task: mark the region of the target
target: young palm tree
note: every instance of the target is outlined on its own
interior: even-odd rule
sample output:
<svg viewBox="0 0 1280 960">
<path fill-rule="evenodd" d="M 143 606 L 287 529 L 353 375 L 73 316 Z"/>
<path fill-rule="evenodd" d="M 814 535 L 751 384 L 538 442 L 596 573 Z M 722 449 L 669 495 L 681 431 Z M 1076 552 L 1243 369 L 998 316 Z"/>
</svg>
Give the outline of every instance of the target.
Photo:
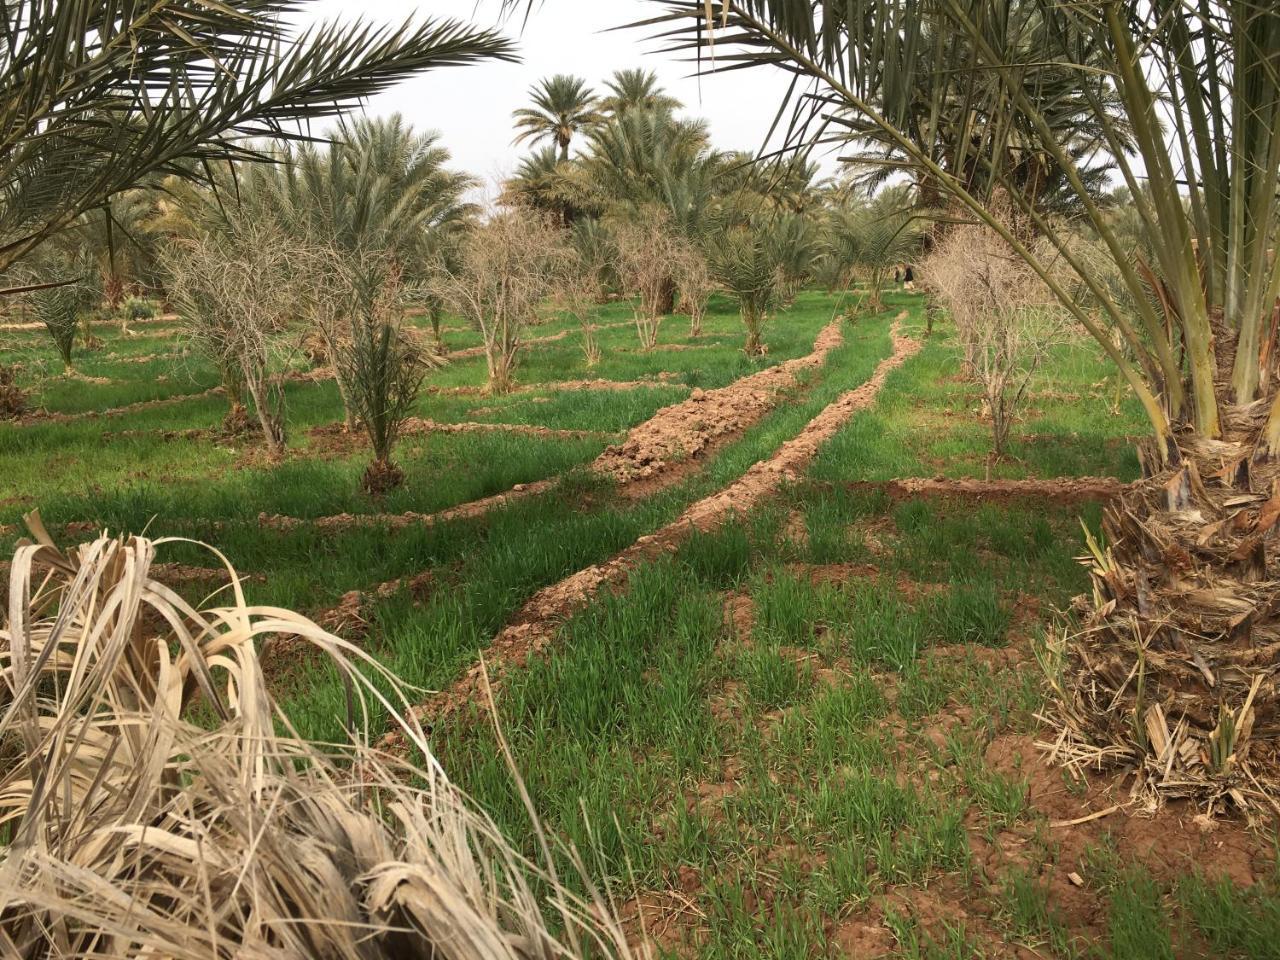
<svg viewBox="0 0 1280 960">
<path fill-rule="evenodd" d="M 215 4 L 149 0 L 124 4 L 87 0 L 36 0 L 32 2 L 0 4 L 0 28 L 7 40 L 0 48 L 0 110 L 7 119 L 0 151 L 0 272 L 116 194 L 167 175 L 204 181 L 220 159 L 265 158 L 249 144 L 255 138 L 300 139 L 308 122 L 335 115 L 402 78 L 430 68 L 493 58 L 511 59 L 511 45 L 492 32 L 472 29 L 453 20 L 380 28 L 361 22 L 322 25 L 300 32 L 293 26 L 308 0 L 220 0 Z"/>
<path fill-rule="evenodd" d="M 226 211 L 231 205 L 269 223 L 304 246 L 330 251 L 315 278 L 308 316 L 333 368 L 349 428 L 356 426 L 357 414 L 350 402 L 351 388 L 339 359 L 360 320 L 353 308 L 360 298 L 351 285 L 350 264 L 378 262 L 394 273 L 397 284 L 420 285 L 430 264 L 447 257 L 455 233 L 473 217 L 476 208 L 464 198 L 475 179 L 447 168 L 450 156 L 435 132 L 418 133 L 398 115 L 340 124 L 327 148 L 307 146 L 281 152 L 281 163 L 241 171 L 236 188 L 186 194 L 195 230 L 222 230 Z M 438 320 L 438 305 L 428 299 L 427 306 Z"/>
<path fill-rule="evenodd" d="M 77 339 L 90 312 L 99 306 L 102 296 L 94 260 L 84 248 L 75 249 L 58 244 L 57 248 L 44 251 L 41 260 L 41 274 L 46 277 L 74 279 L 74 283 L 56 283 L 28 294 L 37 316 L 47 329 L 64 367 L 64 373 L 69 375 L 75 373 L 73 356 Z"/>
<path fill-rule="evenodd" d="M 607 116 L 616 117 L 632 109 L 652 110 L 669 113 L 681 109 L 683 105 L 680 100 L 666 93 L 661 86 L 655 73 L 641 68 L 617 70 L 610 79 L 605 82 L 607 93 L 601 100 L 599 106 L 601 112 Z"/>
<path fill-rule="evenodd" d="M 405 482 L 403 470 L 391 460 L 396 440 L 418 397 L 425 374 L 434 357 L 420 348 L 406 333 L 403 322 L 405 297 L 397 278 L 388 274 L 386 265 L 369 260 L 353 267 L 360 275 L 352 279 L 355 296 L 350 335 L 339 347 L 338 364 L 351 406 L 368 435 L 374 456 L 362 479 L 362 488 L 372 496 L 379 496 Z"/>
<path fill-rule="evenodd" d="M 914 192 L 910 187 L 885 188 L 872 200 L 831 210 L 825 225 L 821 267 L 832 287 L 847 288 L 858 279 L 864 279 L 869 287 L 861 305 L 872 312 L 883 310 L 882 292 L 889 275 L 898 264 L 911 261 L 920 248 L 922 229 L 913 214 Z"/>
<path fill-rule="evenodd" d="M 766 214 L 745 218 L 729 227 L 708 246 L 708 257 L 712 273 L 730 296 L 737 300 L 746 332 L 744 351 L 748 356 L 759 356 L 767 351 L 762 337 L 765 322 L 784 300 L 787 291 L 786 264 L 794 258 L 791 246 L 795 233 Z"/>
<path fill-rule="evenodd" d="M 535 145 L 546 141 L 558 148 L 560 160 L 568 160 L 570 143 L 575 135 L 589 129 L 602 119 L 594 93 L 585 80 L 569 75 L 557 74 L 543 80 L 530 91 L 533 107 L 517 109 L 513 114 L 518 132 L 514 142 L 519 143 L 528 141 Z"/>
</svg>

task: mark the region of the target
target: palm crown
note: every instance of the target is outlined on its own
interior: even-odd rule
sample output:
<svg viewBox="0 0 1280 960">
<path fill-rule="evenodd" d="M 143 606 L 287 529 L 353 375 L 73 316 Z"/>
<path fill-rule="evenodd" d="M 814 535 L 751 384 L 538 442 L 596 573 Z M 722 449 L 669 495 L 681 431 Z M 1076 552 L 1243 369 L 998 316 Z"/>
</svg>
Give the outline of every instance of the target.
<svg viewBox="0 0 1280 960">
<path fill-rule="evenodd" d="M 290 26 L 307 0 L 220 0 L 216 3 L 185 0 L 147 0 L 126 4 L 96 0 L 36 0 L 0 5 L 0 25 L 8 41 L 0 48 L 0 103 L 5 130 L 0 157 L 0 270 L 6 267 L 107 199 L 150 178 L 204 179 L 213 161 L 257 156 L 246 141 L 259 137 L 298 139 L 306 122 L 334 115 L 400 79 L 435 66 L 456 65 L 493 57 L 511 59 L 511 45 L 498 35 L 451 21 L 428 21 L 418 26 L 377 27 L 361 22 L 318 25 L 299 34 Z"/>
<path fill-rule="evenodd" d="M 559 150 L 561 159 L 567 159 L 570 144 L 575 134 L 596 125 L 602 118 L 594 93 L 585 80 L 570 75 L 558 74 L 540 81 L 531 91 L 533 107 L 516 110 L 513 114 L 518 132 L 515 143 L 528 141 L 536 145 L 545 141 L 553 143 Z"/>
<path fill-rule="evenodd" d="M 666 93 L 661 87 L 655 73 L 640 68 L 617 70 L 605 84 L 609 93 L 599 102 L 602 113 L 615 116 L 620 115 L 633 108 L 670 112 L 681 108 L 683 104 L 676 98 Z"/>
</svg>

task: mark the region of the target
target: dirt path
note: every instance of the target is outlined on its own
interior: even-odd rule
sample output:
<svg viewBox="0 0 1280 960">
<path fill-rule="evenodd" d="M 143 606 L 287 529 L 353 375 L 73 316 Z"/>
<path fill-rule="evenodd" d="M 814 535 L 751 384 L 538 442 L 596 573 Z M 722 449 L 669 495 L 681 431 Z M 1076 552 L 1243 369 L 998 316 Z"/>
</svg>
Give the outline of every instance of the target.
<svg viewBox="0 0 1280 960">
<path fill-rule="evenodd" d="M 410 417 L 401 427 L 401 436 L 419 436 L 431 434 L 504 433 L 547 439 L 579 440 L 583 439 L 602 440 L 617 439 L 621 433 L 613 432 L 550 428 L 538 425 L 467 421 L 463 422 L 440 422 L 428 418 Z M 344 456 L 368 450 L 368 440 L 363 430 L 349 431 L 341 421 L 310 428 L 307 432 L 310 442 L 308 447 L 294 451 L 300 459 L 323 459 Z"/>
<path fill-rule="evenodd" d="M 818 334 L 811 353 L 770 367 L 715 390 L 694 390 L 688 400 L 664 407 L 651 418 L 630 430 L 624 443 L 607 448 L 590 466 L 591 470 L 614 479 L 627 496 L 644 496 L 671 485 L 700 466 L 707 456 L 762 419 L 779 401 L 784 391 L 798 385 L 797 373 L 822 366 L 830 352 L 844 342 L 840 322 L 835 320 Z M 259 515 L 260 525 L 275 529 L 290 529 L 307 524 L 330 530 L 381 524 L 393 530 L 412 524 L 428 524 L 479 515 L 513 500 L 543 493 L 554 485 L 554 479 L 516 486 L 510 491 L 433 514 L 342 514 L 309 521 L 280 515 Z"/>
<path fill-rule="evenodd" d="M 534 346 L 561 341 L 579 332 L 576 328 L 568 328 L 558 333 L 523 341 L 522 347 Z M 444 355 L 450 360 L 463 359 L 481 356 L 485 354 L 484 344 L 472 347 L 449 351 Z M 594 328 L 596 332 L 616 328 L 633 325 L 632 321 L 621 321 L 612 323 L 598 325 Z"/>
<path fill-rule="evenodd" d="M 221 394 L 224 388 L 220 385 L 198 392 L 136 402 L 104 410 L 92 410 L 75 413 L 67 413 L 52 411 L 40 411 L 26 415 L 20 420 L 13 422 L 18 426 L 33 425 L 43 423 L 62 423 L 121 416 L 152 408 L 162 407 Z"/>
<path fill-rule="evenodd" d="M 783 444 L 771 458 L 754 464 L 742 477 L 722 490 L 690 505 L 678 519 L 636 542 L 606 562 L 586 568 L 535 593 L 484 652 L 484 661 L 473 665 L 453 684 L 413 709 L 416 717 L 426 728 L 479 697 L 485 666 L 495 687 L 499 686 L 507 667 L 543 650 L 551 643 L 564 620 L 592 600 L 603 588 L 621 586 L 635 566 L 677 549 L 693 531 L 710 531 L 736 513 L 746 513 L 788 481 L 798 479 L 823 444 L 858 412 L 872 404 L 889 373 L 920 350 L 920 342 L 900 334 L 896 323 L 892 332 L 894 348 L 892 356 L 880 362 L 872 377 L 858 388 L 845 393 L 814 417 L 797 436 Z M 404 738 L 393 732 L 381 741 L 385 749 L 400 749 Z"/>
<path fill-rule="evenodd" d="M 882 491 L 895 499 L 910 499 L 924 497 L 950 497 L 1000 502 L 1027 498 L 1048 500 L 1055 503 L 1070 504 L 1091 501 L 1106 501 L 1122 493 L 1129 486 L 1116 478 L 1087 476 L 1043 479 L 998 480 L 932 478 L 901 478 L 883 482 L 859 481 L 841 485 L 848 489 L 863 491 Z"/>
<path fill-rule="evenodd" d="M 45 325 L 40 321 L 25 321 L 23 322 L 8 322 L 0 323 L 0 331 L 11 332 L 33 330 L 45 330 Z M 158 314 L 153 317 L 128 321 L 130 327 L 145 327 L 149 324 L 158 323 L 171 323 L 179 319 L 177 314 L 171 313 L 167 314 Z M 119 326 L 121 321 L 117 318 L 93 319 L 88 321 L 91 326 Z"/>
<path fill-rule="evenodd" d="M 688 399 L 661 409 L 652 418 L 633 429 L 624 443 L 605 451 L 592 468 L 624 484 L 688 471 L 693 463 L 758 422 L 778 403 L 783 391 L 797 386 L 799 372 L 820 368 L 832 350 L 844 343 L 840 321 L 833 321 L 820 331 L 810 354 L 772 366 L 718 389 L 693 391 Z"/>
<path fill-rule="evenodd" d="M 689 389 L 686 384 L 678 381 L 678 374 L 665 372 L 649 379 L 619 381 L 600 378 L 542 382 L 519 385 L 502 396 L 507 396 L 539 392 L 561 392 L 598 390 L 621 391 L 659 387 L 672 387 Z M 468 386 L 426 386 L 423 392 L 427 394 L 453 396 L 493 396 L 486 386 Z"/>
</svg>

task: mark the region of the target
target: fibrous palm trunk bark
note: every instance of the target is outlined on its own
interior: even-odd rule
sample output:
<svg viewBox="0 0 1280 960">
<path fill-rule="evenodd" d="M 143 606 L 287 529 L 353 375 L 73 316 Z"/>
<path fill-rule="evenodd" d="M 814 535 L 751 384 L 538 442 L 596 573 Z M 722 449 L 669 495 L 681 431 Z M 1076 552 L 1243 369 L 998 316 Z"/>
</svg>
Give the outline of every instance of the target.
<svg viewBox="0 0 1280 960">
<path fill-rule="evenodd" d="M 1094 595 L 1076 600 L 1086 627 L 1080 640 L 1067 646 L 1058 679 L 1066 729 L 1061 745 L 1069 757 L 1124 758 L 1137 765 L 1139 782 L 1152 802 L 1179 796 L 1245 808 L 1267 807 L 1280 793 L 1280 688 L 1277 684 L 1280 656 L 1280 461 L 1262 454 L 1267 417 L 1277 388 L 1275 369 L 1263 370 L 1261 396 L 1247 404 L 1230 403 L 1235 337 L 1218 324 L 1215 351 L 1220 437 L 1210 439 L 1189 424 L 1174 435 L 1180 463 L 1164 467 L 1153 441 L 1141 451 L 1145 477 L 1104 510 L 1103 544 L 1091 543 L 1090 571 Z"/>
</svg>

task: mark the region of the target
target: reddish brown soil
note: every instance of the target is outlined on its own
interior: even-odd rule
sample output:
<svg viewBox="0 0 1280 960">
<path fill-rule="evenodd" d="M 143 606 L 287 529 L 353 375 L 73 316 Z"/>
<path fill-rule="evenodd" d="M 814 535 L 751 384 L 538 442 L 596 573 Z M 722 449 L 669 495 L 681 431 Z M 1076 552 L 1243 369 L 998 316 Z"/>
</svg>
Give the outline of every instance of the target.
<svg viewBox="0 0 1280 960">
<path fill-rule="evenodd" d="M 553 480 L 543 480 L 525 484 L 518 484 L 510 490 L 431 514 L 408 512 L 397 514 L 341 514 L 313 519 L 306 519 L 262 513 L 257 517 L 261 527 L 275 529 L 290 529 L 301 526 L 309 526 L 324 530 L 338 530 L 359 526 L 385 526 L 392 530 L 411 525 L 425 525 L 480 516 L 499 506 L 524 497 L 543 493 L 555 486 Z"/>
<path fill-rule="evenodd" d="M 10 331 L 41 330 L 46 329 L 41 321 L 28 321 L 26 322 L 10 322 L 0 323 L 0 331 Z M 178 319 L 177 314 L 159 314 L 154 317 L 129 321 L 129 327 L 144 326 L 157 323 L 172 323 Z M 117 317 L 108 319 L 96 319 L 88 321 L 93 326 L 106 326 L 119 327 L 120 321 Z M 149 329 L 147 333 L 153 333 Z"/>
<path fill-rule="evenodd" d="M 411 416 L 401 428 L 401 436 L 412 436 L 436 433 L 485 433 L 502 432 L 548 439 L 609 439 L 617 434 L 594 431 L 549 428 L 535 425 L 481 422 L 442 422 Z M 348 456 L 368 450 L 368 440 L 362 430 L 350 431 L 341 421 L 312 427 L 307 432 L 310 442 L 306 448 L 297 452 L 299 456 L 308 459 L 322 459 Z"/>
<path fill-rule="evenodd" d="M 211 594 L 230 582 L 229 574 L 225 568 L 209 568 L 177 563 L 153 563 L 150 568 L 149 574 L 152 579 L 169 587 L 198 586 L 202 595 L 197 599 L 204 599 L 203 594 Z M 7 603 L 11 562 L 0 560 L 0 603 Z M 100 531 L 96 526 L 78 524 L 67 528 L 68 535 L 94 534 Z M 240 574 L 241 582 L 266 582 L 266 576 L 258 574 L 250 575 Z M 13 527 L 4 527 L 3 534 L 8 535 L 14 532 Z"/>
<path fill-rule="evenodd" d="M 73 414 L 47 411 L 33 411 L 15 423 L 20 425 L 44 422 L 69 422 L 81 420 L 113 417 L 137 412 L 141 410 L 172 405 L 192 400 L 222 394 L 223 388 L 219 385 L 206 390 L 190 394 L 181 394 L 169 397 L 137 402 L 104 410 L 91 410 Z"/>
<path fill-rule="evenodd" d="M 909 723 L 893 710 L 884 723 L 895 739 L 902 783 L 936 782 L 949 775 L 936 758 L 945 754 L 948 733 L 984 736 L 983 760 L 987 770 L 1024 784 L 1030 813 L 1005 828 L 989 823 L 975 804 L 964 821 L 972 858 L 973 874 L 946 874 L 918 884 L 894 885 L 853 910 L 825 917 L 825 931 L 839 957 L 885 958 L 903 955 L 885 919 L 888 912 L 911 920 L 939 945 L 945 943 L 948 931 L 961 928 L 980 956 L 1031 960 L 1048 954 L 1010 940 L 1002 915 L 1009 878 L 1025 874 L 1046 889 L 1051 911 L 1073 936 L 1085 943 L 1107 941 L 1110 902 L 1091 866 L 1089 851 L 1110 846 L 1128 863 L 1141 865 L 1163 884 L 1199 871 L 1211 880 L 1224 877 L 1245 888 L 1274 875 L 1276 852 L 1269 836 L 1238 821 L 1209 820 L 1183 801 L 1150 812 L 1131 803 L 1128 779 L 1107 773 L 1090 773 L 1073 787 L 1062 769 L 1046 764 L 1044 746 L 1035 735 L 990 729 L 991 718 L 953 700 L 934 715 Z M 709 934 L 701 899 L 713 876 L 681 868 L 671 889 L 643 891 L 623 904 L 622 915 L 635 943 L 650 942 L 678 956 L 696 957 Z M 995 684 L 1018 684 L 1020 671 L 1034 668 L 1031 646 L 1025 641 L 1001 650 L 957 646 L 933 651 L 933 658 L 973 657 L 995 674 Z M 686 803 L 719 824 L 724 822 L 724 803 L 740 789 L 740 759 L 729 755 L 719 776 L 690 788 Z M 788 860 L 807 871 L 822 861 L 822 853 L 806 853 L 785 842 L 767 848 L 746 838 L 750 859 L 713 867 L 731 881 L 748 861 L 772 866 Z M 750 894 L 766 912 L 784 893 L 773 888 L 773 870 L 756 870 Z M 740 723 L 734 689 L 712 698 L 713 714 L 730 725 Z M 1210 956 L 1204 945 L 1186 933 L 1175 933 L 1176 956 Z M 726 595 L 725 606 L 736 621 L 743 604 L 737 594 Z M 893 704 L 897 686 L 884 676 L 879 684 Z M 850 566 L 850 577 L 865 572 Z"/>
<path fill-rule="evenodd" d="M 625 391 L 663 386 L 683 388 L 684 384 L 677 381 L 678 374 L 664 372 L 651 378 L 631 381 L 619 381 L 603 379 L 588 379 L 557 381 L 519 385 L 505 395 L 518 394 L 542 391 L 551 392 L 565 392 L 591 390 Z M 456 386 L 452 387 L 426 387 L 424 392 L 438 395 L 489 396 L 493 393 L 485 386 Z"/>
<path fill-rule="evenodd" d="M 555 334 L 530 339 L 523 342 L 523 346 L 532 346 L 560 341 L 577 334 L 578 330 L 574 328 L 570 328 Z M 483 345 L 450 351 L 445 355 L 451 360 L 470 358 L 485 355 L 485 349 Z M 613 323 L 597 325 L 594 330 L 598 331 L 633 325 L 630 321 L 621 321 Z"/>
<path fill-rule="evenodd" d="M 660 409 L 654 417 L 632 429 L 623 444 L 606 449 L 590 468 L 614 477 L 625 493 L 636 496 L 649 495 L 699 468 L 705 456 L 759 420 L 780 399 L 783 388 L 794 385 L 796 371 L 822 364 L 827 354 L 842 341 L 838 322 L 821 331 L 809 355 L 777 365 L 714 391 L 695 391 L 689 400 Z M 306 524 L 329 529 L 341 529 L 353 526 L 385 525 L 393 529 L 417 523 L 431 523 L 479 515 L 511 500 L 543 493 L 553 485 L 553 479 L 515 486 L 512 490 L 435 514 L 344 514 L 307 521 L 280 515 L 260 515 L 261 525 L 281 530 Z M 321 455 L 332 450 L 334 455 L 346 455 L 357 442 L 336 423 L 312 430 L 313 444 L 307 455 L 316 455 L 320 437 L 324 437 Z M 500 424 L 442 425 L 419 419 L 418 425 L 454 429 L 532 430 L 541 436 L 564 436 L 567 432 Z M 610 384 L 614 387 L 635 386 L 613 381 L 585 381 L 590 384 Z M 572 432 L 576 436 L 600 436 L 596 434 Z"/>
<path fill-rule="evenodd" d="M 840 323 L 834 321 L 820 332 L 810 354 L 785 362 L 740 379 L 725 387 L 706 391 L 695 389 L 687 400 L 661 409 L 649 420 L 633 429 L 624 443 L 605 451 L 594 464 L 595 469 L 624 483 L 651 478 L 705 456 L 728 439 L 738 435 L 758 421 L 777 404 L 783 391 L 796 387 L 798 372 L 820 366 L 830 352 L 843 342 Z"/>
<path fill-rule="evenodd" d="M 476 663 L 453 684 L 414 709 L 415 718 L 426 727 L 467 704 L 479 701 L 486 669 L 495 688 L 500 685 L 504 669 L 542 651 L 553 640 L 561 623 L 605 588 L 623 585 L 632 567 L 676 549 L 693 530 L 711 530 L 735 512 L 747 512 L 789 479 L 795 479 L 825 441 L 856 413 L 874 401 L 887 375 L 919 350 L 919 342 L 899 334 L 896 324 L 893 331 L 894 354 L 881 362 L 868 382 L 842 395 L 810 421 L 795 438 L 783 444 L 771 458 L 753 465 L 741 478 L 723 490 L 691 505 L 679 518 L 651 535 L 644 536 L 609 561 L 586 568 L 537 592 L 486 649 L 483 663 Z M 393 732 L 382 743 L 388 749 L 403 748 L 403 737 Z"/>
<path fill-rule="evenodd" d="M 1068 477 L 1045 479 L 1003 480 L 934 478 L 901 478 L 883 482 L 859 481 L 846 484 L 846 488 L 859 491 L 882 491 L 895 499 L 917 499 L 923 497 L 951 497 L 1001 502 L 1020 499 L 1045 499 L 1056 503 L 1071 504 L 1087 501 L 1106 501 L 1121 494 L 1128 486 L 1112 477 Z"/>
</svg>

